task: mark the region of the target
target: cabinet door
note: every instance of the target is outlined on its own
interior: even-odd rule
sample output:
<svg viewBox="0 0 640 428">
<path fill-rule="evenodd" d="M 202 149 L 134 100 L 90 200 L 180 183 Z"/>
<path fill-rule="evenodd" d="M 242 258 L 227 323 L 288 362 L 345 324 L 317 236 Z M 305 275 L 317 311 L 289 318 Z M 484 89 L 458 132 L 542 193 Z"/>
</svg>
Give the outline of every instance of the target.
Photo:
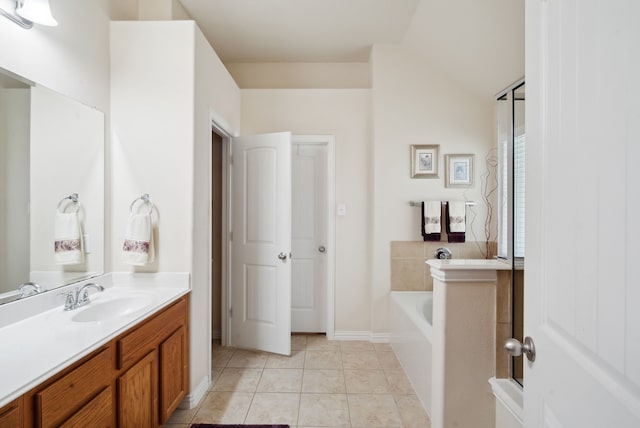
<svg viewBox="0 0 640 428">
<path fill-rule="evenodd" d="M 157 426 L 158 403 L 157 394 L 158 387 L 157 376 L 157 351 L 152 351 L 118 378 L 117 384 L 118 394 L 118 426 L 122 428 L 138 428 L 153 427 Z"/>
<path fill-rule="evenodd" d="M 160 415 L 161 423 L 165 423 L 180 403 L 186 394 L 188 370 L 187 369 L 187 339 L 186 328 L 182 327 L 177 330 L 160 345 Z"/>
<path fill-rule="evenodd" d="M 0 427 L 22 427 L 22 421 L 21 408 L 22 398 L 20 398 L 12 402 L 7 405 L 0 410 Z"/>
</svg>

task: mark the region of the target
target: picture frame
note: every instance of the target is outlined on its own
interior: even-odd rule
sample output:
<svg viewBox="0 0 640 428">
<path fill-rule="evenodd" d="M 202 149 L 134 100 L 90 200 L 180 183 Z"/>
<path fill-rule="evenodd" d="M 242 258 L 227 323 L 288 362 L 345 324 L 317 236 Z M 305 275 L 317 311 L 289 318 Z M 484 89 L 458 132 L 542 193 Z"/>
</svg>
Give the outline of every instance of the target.
<svg viewBox="0 0 640 428">
<path fill-rule="evenodd" d="M 445 157 L 445 165 L 446 169 L 445 178 L 445 187 L 450 188 L 472 187 L 474 183 L 474 154 L 447 154 Z"/>
<path fill-rule="evenodd" d="M 411 159 L 411 178 L 439 178 L 439 174 L 438 170 L 439 164 L 439 145 L 410 145 Z"/>
</svg>

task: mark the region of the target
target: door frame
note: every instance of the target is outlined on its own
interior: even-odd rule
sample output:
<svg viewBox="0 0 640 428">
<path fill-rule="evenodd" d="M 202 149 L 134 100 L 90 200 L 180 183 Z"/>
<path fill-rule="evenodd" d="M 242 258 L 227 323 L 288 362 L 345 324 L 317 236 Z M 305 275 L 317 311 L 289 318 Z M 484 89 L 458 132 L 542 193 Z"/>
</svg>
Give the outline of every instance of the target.
<svg viewBox="0 0 640 428">
<path fill-rule="evenodd" d="M 327 167 L 326 174 L 327 202 L 326 206 L 327 232 L 327 241 L 326 245 L 327 251 L 326 276 L 327 280 L 326 287 L 326 335 L 327 339 L 332 340 L 335 334 L 335 266 L 336 255 L 335 234 L 335 217 L 334 213 L 335 201 L 335 136 L 331 135 L 298 135 L 294 134 L 292 137 L 292 145 L 326 145 L 327 149 Z"/>
<path fill-rule="evenodd" d="M 230 259 L 230 242 L 229 238 L 230 228 L 230 205 L 229 200 L 231 179 L 230 176 L 231 171 L 229 158 L 231 139 L 233 135 L 217 122 L 215 118 L 211 118 L 211 132 L 219 135 L 222 139 L 222 169 L 221 173 L 222 179 L 222 226 L 221 241 L 225 244 L 222 249 L 221 254 L 221 314 L 217 315 L 221 317 L 221 343 L 224 347 L 227 342 L 227 330 L 228 328 L 227 317 L 221 315 L 228 313 L 228 305 L 227 301 L 228 295 Z M 212 272 L 212 264 L 210 260 L 208 267 L 208 283 L 209 288 L 208 311 L 208 327 L 209 331 L 208 336 L 209 340 L 208 347 L 208 362 L 212 357 L 212 349 L 211 340 L 213 335 L 212 326 L 212 292 L 211 288 Z M 211 211 L 209 214 L 209 229 L 208 233 L 209 245 L 209 253 L 211 254 L 212 241 L 211 236 L 213 230 L 212 217 Z M 213 169 L 210 164 L 209 173 L 209 183 L 211 183 L 213 174 Z M 212 195 L 210 188 L 209 195 L 209 207 L 212 207 Z"/>
<path fill-rule="evenodd" d="M 326 213 L 327 219 L 327 253 L 326 332 L 327 339 L 332 340 L 335 335 L 335 258 L 336 249 L 335 238 L 335 218 L 334 214 L 335 202 L 335 135 L 300 135 L 292 134 L 292 144 L 325 144 L 327 148 L 327 209 Z M 231 333 L 231 325 L 228 313 L 231 283 L 229 273 L 231 268 L 230 247 L 231 243 L 230 236 L 231 226 L 230 222 L 231 216 L 231 176 L 232 160 L 229 156 L 232 136 L 212 120 L 212 130 L 223 137 L 223 223 L 222 240 L 225 244 L 222 252 L 221 329 L 221 346 L 226 346 Z M 211 302 L 209 302 L 209 312 L 211 315 Z M 211 357 L 211 349 L 208 356 Z M 211 318 L 208 323 L 211 325 Z"/>
</svg>

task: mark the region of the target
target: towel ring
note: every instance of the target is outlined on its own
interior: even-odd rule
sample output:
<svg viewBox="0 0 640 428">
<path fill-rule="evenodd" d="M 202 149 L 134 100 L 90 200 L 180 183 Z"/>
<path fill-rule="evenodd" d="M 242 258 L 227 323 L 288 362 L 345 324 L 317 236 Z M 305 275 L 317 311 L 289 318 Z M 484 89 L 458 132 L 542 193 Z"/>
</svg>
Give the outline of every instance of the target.
<svg viewBox="0 0 640 428">
<path fill-rule="evenodd" d="M 134 200 L 131 204 L 129 209 L 131 214 L 133 214 L 133 211 L 134 207 L 138 201 L 140 201 L 144 204 L 149 205 L 149 209 L 148 216 L 152 213 L 155 206 L 151 200 L 149 194 L 143 194 L 142 196 Z"/>
<path fill-rule="evenodd" d="M 61 205 L 66 201 L 69 200 L 72 201 L 70 202 L 76 204 L 76 209 L 74 213 L 78 213 L 81 205 L 79 201 L 79 197 L 77 193 L 74 193 L 64 198 L 58 203 L 57 207 L 57 211 L 61 211 L 60 210 Z M 66 210 L 66 205 L 65 208 Z"/>
</svg>

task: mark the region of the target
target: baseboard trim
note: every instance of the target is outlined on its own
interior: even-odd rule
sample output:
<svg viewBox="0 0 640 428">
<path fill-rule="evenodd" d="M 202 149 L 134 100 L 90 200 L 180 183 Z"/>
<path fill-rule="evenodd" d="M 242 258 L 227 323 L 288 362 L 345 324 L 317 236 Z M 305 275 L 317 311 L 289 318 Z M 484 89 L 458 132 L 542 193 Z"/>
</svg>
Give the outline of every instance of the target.
<svg viewBox="0 0 640 428">
<path fill-rule="evenodd" d="M 209 388 L 210 380 L 208 376 L 205 376 L 194 389 L 187 394 L 178 407 L 180 409 L 192 409 L 196 407 L 206 394 Z"/>
<path fill-rule="evenodd" d="M 351 341 L 366 341 L 374 343 L 389 343 L 390 339 L 390 333 L 374 333 L 367 331 L 335 331 L 333 338 L 334 340 Z"/>
<path fill-rule="evenodd" d="M 390 333 L 371 333 L 371 342 L 376 343 L 390 343 L 391 335 Z"/>
</svg>

